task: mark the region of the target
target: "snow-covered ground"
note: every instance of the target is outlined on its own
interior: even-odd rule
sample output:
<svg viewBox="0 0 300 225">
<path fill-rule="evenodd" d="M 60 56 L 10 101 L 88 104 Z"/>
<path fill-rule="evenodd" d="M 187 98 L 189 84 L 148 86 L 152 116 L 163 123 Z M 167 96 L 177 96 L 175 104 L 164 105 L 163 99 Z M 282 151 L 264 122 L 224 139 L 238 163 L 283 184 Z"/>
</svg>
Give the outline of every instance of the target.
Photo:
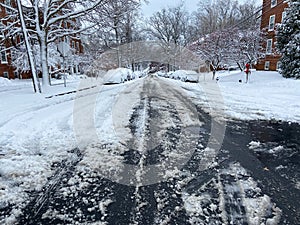
<svg viewBox="0 0 300 225">
<path fill-rule="evenodd" d="M 72 83 L 68 83 L 68 87 L 64 89 L 63 85 L 56 85 L 48 94 L 34 94 L 30 81 L 12 81 L 8 82 L 2 80 L 0 86 L 0 154 L 0 207 L 5 207 L 9 204 L 21 204 L 26 198 L 25 190 L 35 189 L 40 190 L 47 179 L 51 174 L 50 168 L 52 164 L 59 161 L 69 153 L 65 149 L 70 149 L 75 146 L 74 139 L 71 129 L 72 105 L 75 94 L 61 97 L 46 99 L 49 96 L 61 92 L 76 90 L 78 82 Z M 18 216 L 19 212 L 15 211 L 15 216 Z M 66 144 L 69 147 L 65 148 Z"/>
<path fill-rule="evenodd" d="M 296 122 L 300 123 L 300 80 L 288 79 L 284 78 L 277 72 L 252 71 L 249 82 L 245 84 L 245 77 L 244 73 L 233 71 L 235 72 L 220 72 L 215 76 L 219 78 L 219 81 L 212 81 L 212 74 L 200 75 L 198 84 L 184 83 L 177 81 L 173 81 L 184 88 L 193 96 L 199 100 L 199 104 L 208 110 L 207 111 L 212 112 L 216 109 L 225 114 L 225 117 L 245 120 L 266 119 L 270 119 Z M 212 83 L 213 82 L 220 88 L 208 90 Z M 214 99 L 213 103 L 210 99 Z"/>
<path fill-rule="evenodd" d="M 27 196 L 27 190 L 40 190 L 54 171 L 50 168 L 65 158 L 72 157 L 72 150 L 77 146 L 73 129 L 73 108 L 76 95 L 75 91 L 81 80 L 69 79 L 65 88 L 62 80 L 56 81 L 56 85 L 42 94 L 33 94 L 31 80 L 19 80 L 11 81 L 1 78 L 0 83 L 0 199 L 0 209 L 10 204 L 20 205 L 6 221 L 12 220 L 18 215 Z M 225 73 L 218 73 L 219 80 L 217 84 L 221 92 L 212 91 L 207 93 L 205 86 L 211 82 L 211 75 L 200 75 L 200 83 L 194 84 L 168 79 L 172 85 L 181 86 L 186 91 L 203 107 L 211 111 L 215 108 L 222 108 L 228 118 L 253 119 L 273 119 L 300 122 L 300 80 L 285 79 L 275 72 L 257 72 L 253 71 L 249 83 L 239 82 L 244 74 L 238 73 L 229 74 Z M 101 134 L 101 139 L 108 139 L 112 144 L 115 138 L 112 130 L 106 127 L 111 127 L 113 122 L 110 116 L 113 102 L 123 90 L 135 81 L 129 82 L 102 88 L 98 101 L 104 103 L 95 109 L 100 125 L 96 127 Z M 215 102 L 207 102 L 207 95 L 214 95 Z M 96 89 L 91 81 L 91 90 Z M 66 92 L 70 94 L 58 95 Z"/>
<path fill-rule="evenodd" d="M 1 78 L 0 83 L 0 164 L 0 208 L 6 207 L 11 204 L 16 204 L 20 210 L 27 198 L 26 191 L 33 190 L 39 191 L 54 171 L 50 168 L 63 159 L 72 157 L 72 150 L 77 146 L 73 129 L 73 106 L 76 96 L 75 92 L 79 85 L 80 79 L 69 79 L 67 83 L 67 87 L 64 87 L 63 80 L 58 80 L 54 82 L 56 84 L 42 94 L 35 94 L 30 80 L 21 80 L 9 81 Z M 14 224 L 14 218 L 18 216 L 20 212 L 16 208 L 11 218 L 7 218 L 6 223 Z M 106 99 L 110 94 L 111 87 L 107 87 Z M 93 82 L 90 83 L 91 91 L 93 88 Z M 115 95 L 118 92 L 115 90 L 111 92 Z M 58 95 L 61 93 L 70 93 L 65 95 Z M 117 89 L 123 87 L 119 86 Z"/>
</svg>

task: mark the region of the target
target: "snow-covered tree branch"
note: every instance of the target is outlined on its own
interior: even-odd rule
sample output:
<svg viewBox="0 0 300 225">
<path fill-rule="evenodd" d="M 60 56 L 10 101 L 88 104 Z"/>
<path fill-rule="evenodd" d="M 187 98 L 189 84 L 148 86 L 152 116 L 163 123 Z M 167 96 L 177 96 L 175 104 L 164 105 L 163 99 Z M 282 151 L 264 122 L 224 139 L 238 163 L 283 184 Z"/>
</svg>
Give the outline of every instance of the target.
<svg viewBox="0 0 300 225">
<path fill-rule="evenodd" d="M 28 29 L 30 41 L 29 42 L 37 43 L 39 47 L 38 50 L 39 52 L 36 57 L 39 57 L 35 61 L 40 63 L 39 67 L 41 68 L 43 79 L 43 85 L 49 86 L 50 82 L 49 71 L 49 47 L 51 43 L 57 43 L 68 40 L 65 37 L 77 38 L 84 29 L 79 22 L 79 18 L 89 13 L 90 13 L 98 7 L 102 7 L 106 4 L 108 0 L 91 0 L 87 1 L 69 0 L 47 0 L 43 1 L 35 0 L 29 1 L 22 1 L 23 5 L 23 9 L 25 17 L 24 21 Z M 16 39 L 21 32 L 20 28 L 18 24 L 19 19 L 16 15 L 14 8 L 6 5 L 4 6 L 12 9 L 7 11 L 8 16 L 5 20 L 14 21 L 14 24 L 6 25 L 6 33 L 8 36 L 12 36 Z"/>
</svg>

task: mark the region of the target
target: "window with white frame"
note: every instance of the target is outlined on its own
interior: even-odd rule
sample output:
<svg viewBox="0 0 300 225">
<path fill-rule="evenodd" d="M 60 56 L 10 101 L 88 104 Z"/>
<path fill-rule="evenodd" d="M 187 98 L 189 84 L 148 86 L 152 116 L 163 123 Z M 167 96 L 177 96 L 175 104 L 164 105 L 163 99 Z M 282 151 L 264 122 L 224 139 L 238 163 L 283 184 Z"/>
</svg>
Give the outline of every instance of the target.
<svg viewBox="0 0 300 225">
<path fill-rule="evenodd" d="M 20 42 L 24 42 L 24 37 L 22 33 L 20 36 Z"/>
<path fill-rule="evenodd" d="M 1 63 L 4 64 L 2 63 L 7 63 L 7 58 L 6 51 L 2 49 L 0 49 L 1 53 L 0 52 L 1 56 Z"/>
<path fill-rule="evenodd" d="M 268 39 L 267 41 L 266 50 L 266 54 L 271 54 L 272 52 L 272 48 L 273 40 L 272 39 Z"/>
<path fill-rule="evenodd" d="M 4 25 L 2 20 L 0 20 L 0 39 L 3 38 L 4 38 L 4 33 L 3 32 L 5 25 Z M 0 13 L 1 11 L 1 5 L 0 7 Z"/>
<path fill-rule="evenodd" d="M 9 78 L 9 77 L 8 74 L 9 76 L 8 72 L 3 72 L 4 79 L 5 78 Z"/>
<path fill-rule="evenodd" d="M 270 62 L 268 61 L 265 62 L 265 67 L 264 68 L 265 70 L 269 70 L 270 68 Z"/>
<path fill-rule="evenodd" d="M 11 5 L 11 0 L 5 0 L 5 4 L 9 6 Z"/>
<path fill-rule="evenodd" d="M 271 15 L 269 19 L 269 31 L 270 31 L 274 30 L 275 26 L 275 15 Z"/>
<path fill-rule="evenodd" d="M 282 14 L 282 18 L 281 22 L 283 22 L 286 16 L 286 11 L 283 11 Z"/>
<path fill-rule="evenodd" d="M 78 42 L 80 41 L 76 42 L 77 46 L 77 51 L 81 52 L 80 51 L 80 42 Z"/>
<path fill-rule="evenodd" d="M 281 62 L 279 60 L 276 65 L 276 70 L 280 70 L 281 64 Z"/>
<path fill-rule="evenodd" d="M 68 22 L 66 21 L 64 21 L 64 28 L 67 29 L 69 28 Z"/>
<path fill-rule="evenodd" d="M 277 0 L 271 0 L 271 8 L 276 6 L 277 4 Z"/>
</svg>

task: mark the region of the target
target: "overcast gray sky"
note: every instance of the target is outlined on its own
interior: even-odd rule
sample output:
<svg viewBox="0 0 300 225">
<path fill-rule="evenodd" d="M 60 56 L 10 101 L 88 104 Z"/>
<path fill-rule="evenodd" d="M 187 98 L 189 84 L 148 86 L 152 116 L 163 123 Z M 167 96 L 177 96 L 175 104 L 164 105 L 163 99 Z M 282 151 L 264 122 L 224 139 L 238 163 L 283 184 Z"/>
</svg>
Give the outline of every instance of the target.
<svg viewBox="0 0 300 225">
<path fill-rule="evenodd" d="M 179 5 L 182 1 L 183 0 L 149 0 L 149 2 L 146 6 L 146 4 L 143 4 L 142 9 L 142 11 L 145 17 L 149 17 L 150 16 L 154 13 L 161 10 L 162 8 L 170 6 L 175 6 Z M 197 5 L 200 0 L 186 0 L 182 2 L 185 2 L 186 9 L 189 11 L 193 11 L 197 9 Z"/>
<path fill-rule="evenodd" d="M 146 4 L 143 4 L 142 9 L 142 11 L 145 17 L 149 17 L 154 13 L 161 10 L 162 8 L 170 6 L 176 6 L 180 4 L 182 2 L 184 2 L 186 8 L 189 12 L 196 11 L 198 2 L 213 1 L 211 0 L 149 0 L 149 2 L 146 6 Z M 256 1 L 258 4 L 263 1 L 261 0 L 257 0 Z M 244 2 L 247 0 L 239 0 L 239 2 Z"/>
</svg>

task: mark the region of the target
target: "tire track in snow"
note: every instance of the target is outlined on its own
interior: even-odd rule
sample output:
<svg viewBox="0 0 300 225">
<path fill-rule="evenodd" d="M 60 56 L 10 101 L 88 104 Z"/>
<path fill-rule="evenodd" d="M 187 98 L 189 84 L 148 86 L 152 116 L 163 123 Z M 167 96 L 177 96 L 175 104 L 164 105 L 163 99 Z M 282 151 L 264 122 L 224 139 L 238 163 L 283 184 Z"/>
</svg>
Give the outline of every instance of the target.
<svg viewBox="0 0 300 225">
<path fill-rule="evenodd" d="M 233 221 L 237 224 L 258 224 L 248 219 L 253 218 L 262 223 L 272 216 L 273 210 L 269 212 L 264 204 L 270 204 L 270 199 L 261 195 L 256 186 L 251 183 L 251 177 L 243 172 L 239 173 L 235 171 L 226 171 L 229 161 L 225 162 L 221 171 L 213 170 L 206 164 L 212 164 L 213 157 L 216 153 L 198 146 L 197 151 L 190 161 L 178 174 L 174 173 L 167 181 L 155 185 L 141 186 L 141 180 L 146 171 L 146 166 L 157 161 L 165 160 L 167 156 L 176 150 L 180 143 L 176 142 L 182 134 L 182 122 L 177 114 L 181 113 L 171 102 L 182 98 L 178 92 L 169 90 L 165 86 L 164 88 L 170 95 L 177 96 L 168 103 L 162 97 L 156 95 L 151 97 L 142 94 L 140 104 L 135 111 L 137 117 L 130 122 L 135 135 L 136 147 L 134 152 L 130 147 L 124 158 L 130 163 L 138 166 L 134 179 L 139 181 L 135 187 L 131 187 L 110 183 L 112 182 L 94 184 L 93 188 L 106 194 L 105 189 L 98 188 L 106 185 L 111 191 L 112 195 L 106 204 L 113 201 L 107 209 L 106 213 L 101 213 L 104 223 L 115 225 L 116 224 L 185 224 L 229 224 Z M 162 123 L 152 118 L 159 116 L 159 110 L 170 119 L 163 135 L 159 135 L 160 140 L 166 139 L 169 143 L 164 146 L 158 146 L 151 151 L 156 138 L 150 132 L 156 132 Z M 75 219 L 83 224 L 100 220 L 96 211 L 92 216 L 85 216 L 85 220 Z M 88 192 L 84 201 L 90 202 L 94 198 Z M 245 203 L 249 205 L 254 202 L 257 206 L 257 210 L 247 207 Z M 197 115 L 201 118 L 206 116 L 199 111 Z M 204 145 L 202 137 L 197 136 L 198 140 Z M 236 213 L 236 217 L 230 217 L 230 213 Z M 60 224 L 66 221 L 60 218 Z M 55 208 L 56 202 L 50 204 Z M 204 118 L 205 123 L 210 120 Z M 209 130 L 205 124 L 207 134 Z M 133 125 L 135 120 L 140 121 Z M 203 172 L 204 167 L 209 169 Z M 53 215 L 57 218 L 62 215 Z M 62 206 L 68 207 L 68 203 Z M 73 198 L 79 197 L 74 194 Z M 143 91 L 148 93 L 149 89 Z M 162 164 L 167 170 L 168 167 Z M 257 212 L 260 209 L 262 213 Z"/>
<path fill-rule="evenodd" d="M 72 175 L 74 169 L 78 163 L 82 158 L 82 154 L 78 148 L 72 150 L 73 156 L 68 159 L 62 161 L 55 173 L 49 180 L 47 184 L 44 186 L 43 190 L 39 193 L 32 199 L 24 210 L 23 215 L 18 219 L 18 224 L 22 225 L 29 224 L 35 224 L 40 218 L 43 213 L 47 210 L 46 206 L 50 203 L 54 196 L 60 183 L 65 179 L 69 179 Z"/>
<path fill-rule="evenodd" d="M 187 105 L 186 100 L 171 89 L 166 87 L 162 88 L 160 83 L 156 80 L 148 80 L 148 83 L 144 85 L 143 93 L 141 95 L 141 102 L 140 106 L 137 110 L 136 120 L 131 122 L 134 123 L 134 133 L 135 140 L 139 140 L 135 144 L 137 147 L 139 155 L 139 159 L 137 163 L 138 169 L 135 175 L 137 182 L 133 198 L 135 199 L 135 206 L 131 221 L 132 224 L 140 224 L 141 222 L 150 224 L 153 219 L 149 214 L 152 214 L 157 211 L 155 193 L 156 188 L 149 186 L 142 186 L 142 178 L 147 171 L 145 171 L 145 166 L 156 162 L 158 157 L 160 162 L 166 160 L 166 157 L 177 157 L 185 153 L 182 149 L 176 150 L 176 148 L 184 148 L 184 143 L 177 143 L 181 136 L 187 135 L 187 133 L 182 131 L 182 127 L 186 121 L 181 121 L 177 110 L 179 109 L 171 103 L 176 101 L 183 105 Z M 178 168 L 172 172 L 166 162 L 160 165 L 167 171 L 174 173 L 178 172 Z M 182 138 L 181 142 L 188 141 L 194 142 L 193 138 Z M 183 203 L 178 202 L 178 198 L 173 198 L 177 205 L 176 210 L 181 207 L 177 206 Z M 171 192 L 173 192 L 167 184 L 166 188 Z M 198 137 L 198 130 L 194 131 Z M 157 136 L 157 132 L 160 132 L 160 137 Z M 169 174 L 166 176 L 172 176 L 176 174 Z M 161 132 L 161 130 L 166 130 L 165 132 Z M 192 108 L 189 104 L 188 108 Z M 160 141 L 156 140 L 160 138 Z"/>
</svg>

